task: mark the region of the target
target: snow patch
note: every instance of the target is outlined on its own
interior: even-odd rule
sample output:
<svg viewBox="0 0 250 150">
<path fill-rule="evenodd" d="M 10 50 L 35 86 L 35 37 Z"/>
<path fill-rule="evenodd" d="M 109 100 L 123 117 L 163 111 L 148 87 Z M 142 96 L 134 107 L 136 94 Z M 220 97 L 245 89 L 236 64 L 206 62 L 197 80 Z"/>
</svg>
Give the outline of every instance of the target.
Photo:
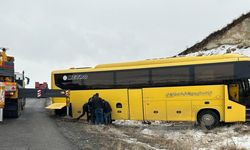
<svg viewBox="0 0 250 150">
<path fill-rule="evenodd" d="M 144 124 L 143 125 L 141 121 L 126 120 L 117 120 L 111 123 L 116 125 L 131 126 L 143 126 Z"/>
<path fill-rule="evenodd" d="M 250 137 L 248 134 L 247 136 L 237 137 L 232 137 L 232 141 L 234 142 L 238 149 L 239 148 L 250 148 L 250 141 L 249 143 L 250 139 Z"/>
<path fill-rule="evenodd" d="M 244 46 L 232 45 L 222 45 L 217 48 L 212 49 L 208 50 L 205 50 L 197 52 L 191 53 L 184 56 L 201 56 L 218 55 L 225 54 L 229 53 L 238 54 L 249 56 L 250 56 L 250 47 L 245 46 L 244 48 Z"/>
<path fill-rule="evenodd" d="M 111 123 L 115 125 L 130 126 L 148 126 L 150 124 L 151 125 L 164 126 L 168 127 L 169 126 L 173 126 L 173 123 L 168 122 L 164 121 L 150 121 L 149 124 L 144 123 L 143 122 L 143 121 L 126 120 L 125 120 L 116 120 L 113 122 Z"/>
<path fill-rule="evenodd" d="M 146 143 L 140 142 L 136 139 L 134 138 L 130 138 L 128 139 L 121 139 L 124 141 L 130 144 L 135 144 L 140 145 L 146 148 L 146 149 L 150 148 L 148 149 L 157 150 L 162 150 L 164 149 L 160 149 L 152 146 Z"/>
<path fill-rule="evenodd" d="M 151 130 L 146 128 L 147 129 L 144 129 L 140 132 L 143 134 L 153 136 L 156 134 Z"/>
</svg>

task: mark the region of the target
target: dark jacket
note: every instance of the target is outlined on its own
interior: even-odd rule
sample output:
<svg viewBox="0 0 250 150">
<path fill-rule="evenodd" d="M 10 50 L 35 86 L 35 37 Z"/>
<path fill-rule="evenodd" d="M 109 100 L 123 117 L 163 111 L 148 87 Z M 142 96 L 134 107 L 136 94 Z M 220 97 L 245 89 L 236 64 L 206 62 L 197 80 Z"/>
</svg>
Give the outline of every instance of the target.
<svg viewBox="0 0 250 150">
<path fill-rule="evenodd" d="M 84 113 L 87 113 L 87 116 L 88 114 L 90 110 L 89 109 L 89 105 L 90 104 L 86 103 L 82 106 L 82 114 L 77 118 L 78 120 L 86 114 Z M 89 116 L 88 116 L 87 117 L 87 121 L 88 119 Z"/>
<path fill-rule="evenodd" d="M 101 98 L 97 97 L 93 97 L 92 100 L 93 109 L 95 110 L 96 109 L 103 108 L 103 103 Z"/>
<path fill-rule="evenodd" d="M 102 99 L 103 105 L 103 109 L 104 113 L 108 113 L 112 111 L 112 109 L 110 105 L 107 101 L 103 100 Z"/>
</svg>

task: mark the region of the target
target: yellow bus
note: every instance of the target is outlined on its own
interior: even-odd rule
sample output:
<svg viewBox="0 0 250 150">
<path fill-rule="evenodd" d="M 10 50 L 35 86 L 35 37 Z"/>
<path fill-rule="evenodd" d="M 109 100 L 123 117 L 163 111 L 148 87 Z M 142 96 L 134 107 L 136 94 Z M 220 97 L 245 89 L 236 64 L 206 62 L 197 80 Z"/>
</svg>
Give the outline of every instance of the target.
<svg viewBox="0 0 250 150">
<path fill-rule="evenodd" d="M 170 121 L 188 121 L 197 122 L 209 128 L 214 127 L 221 122 L 244 122 L 250 119 L 248 106 L 250 105 L 250 88 L 249 84 L 250 74 L 250 57 L 234 54 L 227 54 L 225 55 L 189 57 L 182 57 L 158 59 L 130 62 L 98 65 L 92 68 L 73 68 L 64 70 L 52 71 L 51 82 L 52 89 L 70 89 L 71 111 L 73 118 L 77 118 L 82 112 L 82 106 L 96 93 L 109 102 L 112 108 L 112 120 L 138 120 L 149 121 L 153 120 Z M 56 113 L 62 113 L 66 104 L 65 99 L 53 98 L 52 109 L 57 109 Z"/>
</svg>

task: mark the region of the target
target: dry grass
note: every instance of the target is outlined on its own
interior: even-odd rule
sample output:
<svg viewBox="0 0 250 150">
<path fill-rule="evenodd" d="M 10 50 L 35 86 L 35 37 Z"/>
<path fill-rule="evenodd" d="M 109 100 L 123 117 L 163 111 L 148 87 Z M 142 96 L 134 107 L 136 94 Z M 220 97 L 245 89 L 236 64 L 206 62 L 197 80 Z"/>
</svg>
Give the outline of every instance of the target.
<svg viewBox="0 0 250 150">
<path fill-rule="evenodd" d="M 238 134 L 245 135 L 249 135 L 250 133 L 250 127 L 246 125 L 242 124 L 237 124 L 236 126 L 235 124 L 234 131 L 237 132 Z"/>
<path fill-rule="evenodd" d="M 228 146 L 224 146 L 220 147 L 220 150 L 247 150 L 244 148 L 237 148 L 237 146 L 235 145 L 230 145 Z"/>
</svg>

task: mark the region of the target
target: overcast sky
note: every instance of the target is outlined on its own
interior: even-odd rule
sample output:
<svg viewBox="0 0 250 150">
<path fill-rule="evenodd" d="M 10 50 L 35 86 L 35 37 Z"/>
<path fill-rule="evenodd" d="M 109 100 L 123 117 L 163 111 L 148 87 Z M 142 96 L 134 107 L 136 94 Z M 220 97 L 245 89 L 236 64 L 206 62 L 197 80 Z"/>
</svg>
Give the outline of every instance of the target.
<svg viewBox="0 0 250 150">
<path fill-rule="evenodd" d="M 0 47 L 4 46 L 10 48 L 8 54 L 15 56 L 16 71 L 20 71 L 25 70 L 27 75 L 31 78 L 31 86 L 34 86 L 34 81 L 45 81 L 50 82 L 50 74 L 52 70 L 64 69 L 74 67 L 94 66 L 101 63 L 107 63 L 172 56 L 177 54 L 186 48 L 200 41 L 212 32 L 221 28 L 244 13 L 250 11 L 250 0 L 0 0 Z"/>
</svg>

